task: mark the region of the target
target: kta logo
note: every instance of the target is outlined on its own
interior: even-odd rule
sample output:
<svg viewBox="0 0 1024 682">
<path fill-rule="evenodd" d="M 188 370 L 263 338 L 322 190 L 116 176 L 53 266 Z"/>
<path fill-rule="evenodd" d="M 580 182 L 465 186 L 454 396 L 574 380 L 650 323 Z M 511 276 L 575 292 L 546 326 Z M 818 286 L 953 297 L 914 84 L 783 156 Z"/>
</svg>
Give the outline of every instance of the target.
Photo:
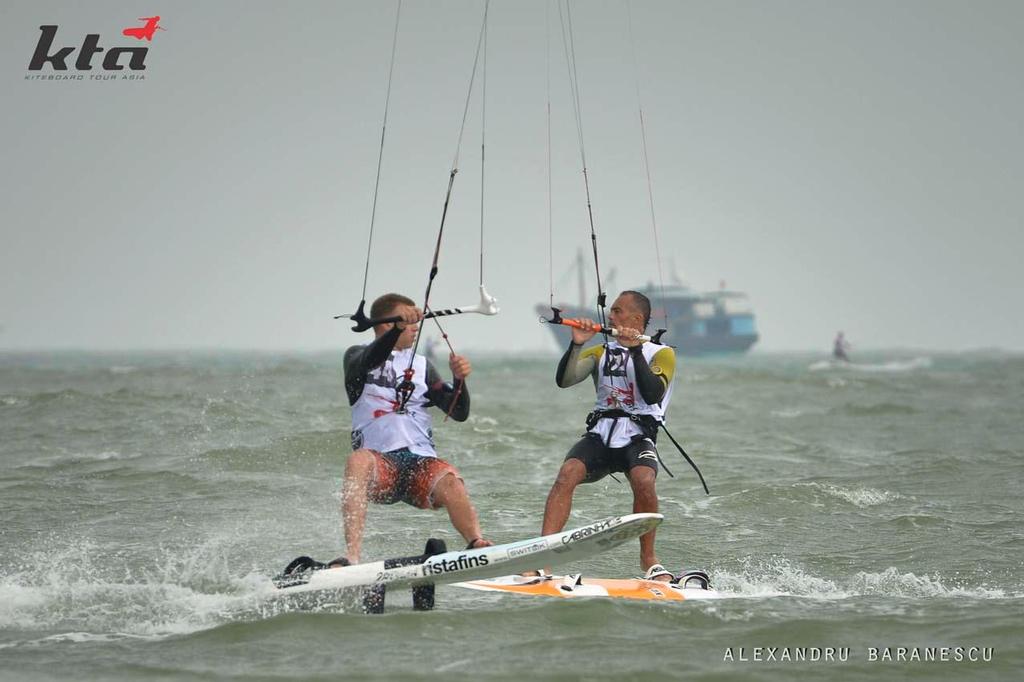
<svg viewBox="0 0 1024 682">
<path fill-rule="evenodd" d="M 117 47 L 107 50 L 99 45 L 100 34 L 91 33 L 86 35 L 74 64 L 74 69 L 85 71 L 92 70 L 92 60 L 95 55 L 107 51 L 101 63 L 104 71 L 119 71 L 125 68 L 119 61 L 123 55 L 128 55 L 128 69 L 137 71 L 146 69 L 145 61 L 149 47 Z M 76 48 L 72 47 L 63 47 L 50 54 L 58 29 L 58 25 L 42 25 L 40 37 L 29 65 L 29 71 L 40 71 L 48 62 L 52 69 L 58 71 L 68 71 L 67 60 Z M 144 25 L 140 27 L 129 27 L 122 30 L 122 35 L 141 41 L 152 42 L 156 30 L 166 30 L 159 25 L 160 16 L 139 18 Z"/>
</svg>

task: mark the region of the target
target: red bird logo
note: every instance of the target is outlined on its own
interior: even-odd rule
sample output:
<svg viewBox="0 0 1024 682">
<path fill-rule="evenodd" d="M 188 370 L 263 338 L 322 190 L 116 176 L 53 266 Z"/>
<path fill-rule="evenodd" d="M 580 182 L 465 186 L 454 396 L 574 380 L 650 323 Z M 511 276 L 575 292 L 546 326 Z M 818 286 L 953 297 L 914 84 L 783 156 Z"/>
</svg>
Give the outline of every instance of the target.
<svg viewBox="0 0 1024 682">
<path fill-rule="evenodd" d="M 634 386 L 631 382 L 627 387 L 623 388 L 611 386 L 611 392 L 606 399 L 606 405 L 614 409 L 619 409 L 624 405 L 630 407 L 635 406 L 636 402 L 634 396 Z"/>
<path fill-rule="evenodd" d="M 158 24 L 161 16 L 154 16 L 152 17 L 140 18 L 137 20 L 146 22 L 143 27 L 133 27 L 125 28 L 122 32 L 123 36 L 133 37 L 139 40 L 146 40 L 151 42 L 156 30 L 166 30 Z"/>
</svg>

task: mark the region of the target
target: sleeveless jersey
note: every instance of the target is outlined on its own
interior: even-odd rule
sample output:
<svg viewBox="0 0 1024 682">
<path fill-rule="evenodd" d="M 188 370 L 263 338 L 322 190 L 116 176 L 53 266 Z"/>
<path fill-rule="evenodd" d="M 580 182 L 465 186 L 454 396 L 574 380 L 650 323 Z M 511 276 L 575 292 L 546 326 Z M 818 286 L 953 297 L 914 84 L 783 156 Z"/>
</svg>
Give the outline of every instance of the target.
<svg viewBox="0 0 1024 682">
<path fill-rule="evenodd" d="M 659 422 L 664 422 L 664 417 L 673 391 L 673 382 L 669 382 L 664 396 L 659 404 L 652 405 L 645 402 L 636 385 L 635 369 L 628 349 L 612 340 L 597 359 L 596 390 L 595 410 L 622 410 L 631 414 L 652 416 Z M 598 434 L 609 447 L 622 447 L 629 444 L 634 437 L 643 433 L 639 425 L 626 418 L 599 420 L 590 431 Z M 642 346 L 643 354 L 649 365 L 657 352 L 670 347 L 646 341 Z"/>
<path fill-rule="evenodd" d="M 369 371 L 361 395 L 352 406 L 352 441 L 354 449 L 362 447 L 382 452 L 386 452 L 405 448 L 418 455 L 436 457 L 432 435 L 432 419 L 426 408 L 428 404 L 426 378 L 427 364 L 424 356 L 416 354 L 412 366 L 415 372 L 412 381 L 414 385 L 412 394 L 406 405 L 406 413 L 397 413 L 400 403 L 395 389 L 403 379 L 412 352 L 412 348 L 399 351 L 392 351 L 388 359 L 381 365 Z"/>
</svg>

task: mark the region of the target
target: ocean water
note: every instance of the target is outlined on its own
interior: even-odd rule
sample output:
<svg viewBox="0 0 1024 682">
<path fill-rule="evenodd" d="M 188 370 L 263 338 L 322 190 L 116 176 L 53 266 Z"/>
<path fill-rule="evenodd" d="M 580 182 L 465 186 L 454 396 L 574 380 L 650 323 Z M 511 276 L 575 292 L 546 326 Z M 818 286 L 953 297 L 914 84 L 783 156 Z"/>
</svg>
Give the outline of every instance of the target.
<svg viewBox="0 0 1024 682">
<path fill-rule="evenodd" d="M 877 353 L 845 368 L 809 355 L 752 355 L 744 358 L 682 361 L 668 425 L 701 467 L 711 487 L 710 497 L 666 439 L 660 450 L 676 477 L 658 476 L 664 522 L 658 533 L 659 557 L 670 568 L 705 568 L 728 599 L 684 604 L 550 600 L 439 587 L 435 612 L 413 612 L 407 594 L 390 594 L 387 615 L 364 616 L 344 594 L 301 599 L 273 593 L 267 579 L 300 553 L 326 560 L 343 552 L 338 492 L 349 439 L 339 353 L 0 354 L 0 679 L 152 680 L 275 679 L 789 680 L 799 676 L 820 679 L 1019 679 L 1024 670 L 1024 356 L 996 353 L 934 355 Z M 488 537 L 506 542 L 537 535 L 546 492 L 594 397 L 587 385 L 561 391 L 552 383 L 556 357 L 475 357 L 472 418 L 464 424 L 435 422 L 439 450 L 462 471 Z M 460 545 L 444 514 L 398 506 L 370 508 L 364 558 L 416 554 L 430 535 Z M 629 487 L 609 479 L 578 489 L 571 525 L 631 510 Z M 639 571 L 636 542 L 566 569 L 603 577 L 633 576 Z"/>
</svg>

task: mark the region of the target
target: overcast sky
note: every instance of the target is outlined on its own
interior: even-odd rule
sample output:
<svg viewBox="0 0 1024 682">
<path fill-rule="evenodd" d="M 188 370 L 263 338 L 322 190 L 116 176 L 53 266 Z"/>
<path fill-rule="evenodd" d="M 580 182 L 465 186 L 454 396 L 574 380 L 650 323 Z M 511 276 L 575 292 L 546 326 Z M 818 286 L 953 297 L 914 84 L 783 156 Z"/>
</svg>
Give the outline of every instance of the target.
<svg viewBox="0 0 1024 682">
<path fill-rule="evenodd" d="M 638 121 L 637 88 L 644 109 L 662 261 L 699 290 L 726 285 L 750 294 L 765 350 L 827 348 L 839 328 L 859 347 L 1024 348 L 1024 186 L 1024 2 L 635 1 L 631 4 L 638 71 L 634 71 L 621 1 L 575 2 L 573 14 L 584 140 L 602 265 L 623 289 L 658 278 Z M 340 348 L 360 339 L 331 316 L 354 309 L 361 291 L 396 4 L 392 2 L 46 2 L 7 0 L 0 7 L 0 230 L 0 348 Z M 549 298 L 545 16 L 552 17 L 551 106 L 556 298 L 576 299 L 574 283 L 561 277 L 589 236 L 578 145 L 555 6 L 539 0 L 491 3 L 486 70 L 486 183 L 484 195 L 484 282 L 504 308 L 498 317 L 465 316 L 447 324 L 457 349 L 554 349 L 532 306 Z M 395 289 L 422 300 L 464 105 L 484 3 L 474 0 L 406 0 L 402 10 L 367 297 Z M 472 303 L 479 276 L 481 97 L 477 89 L 470 108 L 432 302 L 437 308 Z M 26 81 L 42 23 L 60 26 L 54 47 L 79 46 L 87 33 L 100 33 L 100 47 L 139 46 L 120 31 L 155 13 L 163 16 L 146 60 L 145 81 Z"/>
</svg>

